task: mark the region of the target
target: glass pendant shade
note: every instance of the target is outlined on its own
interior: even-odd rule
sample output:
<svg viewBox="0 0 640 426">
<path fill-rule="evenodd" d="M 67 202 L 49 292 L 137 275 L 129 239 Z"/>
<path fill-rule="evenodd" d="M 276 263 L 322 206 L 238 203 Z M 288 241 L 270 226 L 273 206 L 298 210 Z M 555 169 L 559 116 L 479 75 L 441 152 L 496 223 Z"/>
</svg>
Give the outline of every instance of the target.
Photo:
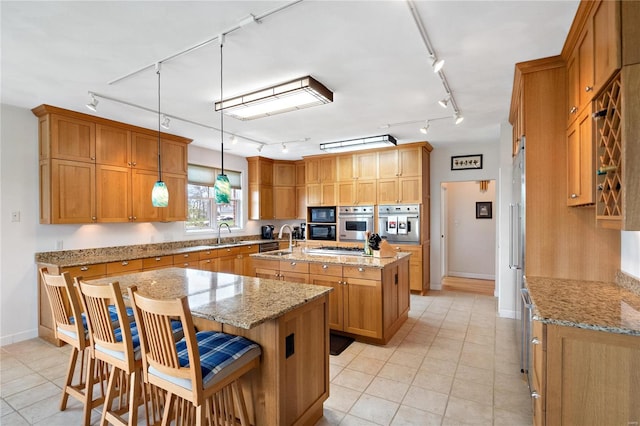
<svg viewBox="0 0 640 426">
<path fill-rule="evenodd" d="M 226 204 L 230 203 L 231 191 L 231 187 L 230 182 L 226 174 L 219 174 L 216 179 L 214 187 L 214 191 L 215 195 L 216 203 L 221 204 Z"/>
<path fill-rule="evenodd" d="M 154 185 L 152 192 L 152 203 L 154 207 L 167 207 L 169 200 L 169 193 L 166 184 L 162 181 L 157 181 Z"/>
</svg>

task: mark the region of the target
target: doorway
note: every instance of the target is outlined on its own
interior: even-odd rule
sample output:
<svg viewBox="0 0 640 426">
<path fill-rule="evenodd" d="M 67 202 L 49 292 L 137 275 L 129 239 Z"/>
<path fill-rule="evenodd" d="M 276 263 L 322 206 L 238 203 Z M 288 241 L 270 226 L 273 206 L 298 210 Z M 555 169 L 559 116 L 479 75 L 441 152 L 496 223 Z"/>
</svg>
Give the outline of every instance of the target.
<svg viewBox="0 0 640 426">
<path fill-rule="evenodd" d="M 483 181 L 441 182 L 440 248 L 441 258 L 441 281 L 443 290 L 451 290 L 490 295 L 495 295 L 496 241 L 496 200 L 495 180 Z"/>
</svg>

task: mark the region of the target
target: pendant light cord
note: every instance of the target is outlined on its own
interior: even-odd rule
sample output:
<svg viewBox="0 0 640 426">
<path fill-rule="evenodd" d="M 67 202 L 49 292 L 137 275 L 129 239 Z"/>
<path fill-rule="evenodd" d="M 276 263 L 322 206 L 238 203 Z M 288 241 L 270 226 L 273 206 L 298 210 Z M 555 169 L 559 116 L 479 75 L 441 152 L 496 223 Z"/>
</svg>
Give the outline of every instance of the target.
<svg viewBox="0 0 640 426">
<path fill-rule="evenodd" d="M 224 140 L 223 111 L 221 108 L 220 113 L 221 140 L 221 174 L 224 175 L 224 153 L 223 155 L 224 147 Z M 221 103 L 223 102 L 223 45 L 223 41 L 222 35 L 220 42 L 220 87 L 221 91 L 220 95 Z"/>
<path fill-rule="evenodd" d="M 160 67 L 161 63 L 157 63 L 158 88 L 158 163 L 159 181 L 162 181 L 161 157 L 161 115 L 160 108 L 161 104 L 160 102 L 161 98 L 160 89 L 161 88 L 160 81 Z"/>
</svg>

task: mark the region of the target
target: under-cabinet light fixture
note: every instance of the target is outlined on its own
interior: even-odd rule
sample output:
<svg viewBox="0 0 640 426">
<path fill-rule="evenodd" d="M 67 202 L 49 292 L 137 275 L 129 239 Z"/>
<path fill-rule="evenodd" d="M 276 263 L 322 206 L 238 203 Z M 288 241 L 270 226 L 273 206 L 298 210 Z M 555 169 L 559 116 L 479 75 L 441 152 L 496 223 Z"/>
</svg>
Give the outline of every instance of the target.
<svg viewBox="0 0 640 426">
<path fill-rule="evenodd" d="M 215 110 L 224 112 L 226 114 L 243 121 L 259 118 L 333 102 L 333 93 L 320 82 L 310 76 L 307 76 L 246 94 L 215 102 Z"/>
<path fill-rule="evenodd" d="M 378 136 L 341 141 L 320 144 L 320 149 L 327 152 L 342 152 L 385 147 L 398 145 L 396 139 L 390 135 L 382 135 Z"/>
</svg>

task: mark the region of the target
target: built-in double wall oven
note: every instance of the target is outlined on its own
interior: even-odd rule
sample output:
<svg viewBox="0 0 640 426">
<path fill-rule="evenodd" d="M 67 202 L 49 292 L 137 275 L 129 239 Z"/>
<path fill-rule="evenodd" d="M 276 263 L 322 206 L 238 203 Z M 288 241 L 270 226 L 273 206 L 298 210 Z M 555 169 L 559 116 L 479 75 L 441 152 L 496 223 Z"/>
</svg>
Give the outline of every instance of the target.
<svg viewBox="0 0 640 426">
<path fill-rule="evenodd" d="M 307 234 L 306 236 L 308 240 L 313 240 L 336 241 L 336 206 L 322 206 L 320 207 L 308 207 L 308 216 Z"/>
<path fill-rule="evenodd" d="M 365 231 L 374 232 L 374 206 L 340 206 L 338 209 L 338 229 L 340 241 L 365 241 Z"/>
<path fill-rule="evenodd" d="M 378 225 L 380 237 L 391 243 L 402 244 L 420 244 L 420 205 L 380 205 L 378 208 Z"/>
</svg>

